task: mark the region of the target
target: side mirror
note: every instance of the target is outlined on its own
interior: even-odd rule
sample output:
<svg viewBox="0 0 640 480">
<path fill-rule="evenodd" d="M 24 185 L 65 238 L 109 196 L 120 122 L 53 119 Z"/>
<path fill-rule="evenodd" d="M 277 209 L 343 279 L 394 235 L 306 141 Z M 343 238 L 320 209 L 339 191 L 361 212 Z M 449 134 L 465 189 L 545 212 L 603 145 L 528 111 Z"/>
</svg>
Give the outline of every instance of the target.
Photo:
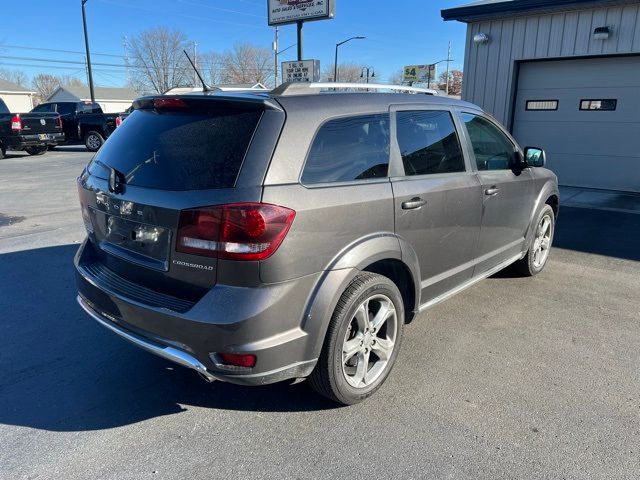
<svg viewBox="0 0 640 480">
<path fill-rule="evenodd" d="M 546 154 L 544 150 L 540 148 L 536 147 L 526 147 L 524 151 L 524 155 L 527 166 L 534 167 L 544 167 L 546 164 Z"/>
</svg>

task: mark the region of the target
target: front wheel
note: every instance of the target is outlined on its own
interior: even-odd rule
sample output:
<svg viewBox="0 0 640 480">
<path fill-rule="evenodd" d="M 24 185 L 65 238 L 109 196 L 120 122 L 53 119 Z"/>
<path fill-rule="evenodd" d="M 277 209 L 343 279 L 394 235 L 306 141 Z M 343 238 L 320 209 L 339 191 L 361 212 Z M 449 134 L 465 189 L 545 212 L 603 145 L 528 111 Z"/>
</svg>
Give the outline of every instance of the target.
<svg viewBox="0 0 640 480">
<path fill-rule="evenodd" d="M 29 147 L 25 148 L 25 150 L 29 155 L 36 156 L 42 155 L 47 152 L 47 146 L 45 145 L 40 145 L 38 146 Z"/>
<path fill-rule="evenodd" d="M 103 144 L 104 143 L 104 139 L 101 134 L 95 131 L 91 131 L 86 134 L 85 139 L 85 146 L 90 152 L 94 152 L 98 151 Z"/>
<path fill-rule="evenodd" d="M 536 220 L 534 230 L 529 248 L 525 257 L 515 264 L 516 269 L 522 274 L 526 276 L 534 276 L 541 272 L 544 268 L 548 259 L 553 239 L 555 227 L 555 215 L 553 210 L 550 205 L 545 205 Z"/>
<path fill-rule="evenodd" d="M 311 387 L 322 395 L 336 402 L 346 405 L 358 403 L 369 397 L 383 384 L 395 363 L 400 347 L 404 323 L 404 308 L 401 295 L 397 287 L 389 278 L 373 273 L 364 272 L 357 275 L 342 295 L 331 320 L 319 360 L 309 379 Z"/>
</svg>

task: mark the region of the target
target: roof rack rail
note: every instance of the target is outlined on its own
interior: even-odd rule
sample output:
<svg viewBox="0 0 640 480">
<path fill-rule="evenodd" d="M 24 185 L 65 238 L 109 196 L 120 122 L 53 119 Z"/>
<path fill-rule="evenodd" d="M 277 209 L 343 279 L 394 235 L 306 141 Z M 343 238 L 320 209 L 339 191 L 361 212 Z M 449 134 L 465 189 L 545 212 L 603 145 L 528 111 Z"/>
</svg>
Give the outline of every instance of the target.
<svg viewBox="0 0 640 480">
<path fill-rule="evenodd" d="M 289 96 L 296 95 L 317 94 L 323 91 L 330 91 L 336 89 L 345 89 L 375 91 L 385 91 L 404 92 L 416 94 L 437 95 L 437 91 L 432 89 L 400 85 L 365 83 L 318 82 L 313 83 L 299 82 L 286 82 L 271 91 L 271 95 Z"/>
</svg>

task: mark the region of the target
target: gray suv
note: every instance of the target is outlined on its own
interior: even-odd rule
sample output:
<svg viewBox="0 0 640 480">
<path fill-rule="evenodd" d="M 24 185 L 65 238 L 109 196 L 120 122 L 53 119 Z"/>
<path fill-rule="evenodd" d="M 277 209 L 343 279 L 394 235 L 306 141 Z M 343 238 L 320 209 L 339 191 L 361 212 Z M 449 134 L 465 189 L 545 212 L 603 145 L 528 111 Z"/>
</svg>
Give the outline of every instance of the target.
<svg viewBox="0 0 640 480">
<path fill-rule="evenodd" d="M 546 266 L 559 204 L 557 178 L 544 167 L 544 151 L 533 147 L 522 150 L 504 128 L 475 105 L 401 87 L 395 93 L 334 91 L 335 84 L 284 85 L 271 92 L 144 97 L 134 102 L 135 110 L 97 153 L 78 179 L 82 215 L 88 235 L 75 257 L 79 303 L 97 322 L 140 347 L 197 371 L 203 378 L 253 386 L 307 377 L 315 390 L 338 403 L 353 404 L 373 395 L 389 374 L 400 350 L 404 325 L 420 312 L 510 265 L 525 275 L 536 275 Z"/>
</svg>

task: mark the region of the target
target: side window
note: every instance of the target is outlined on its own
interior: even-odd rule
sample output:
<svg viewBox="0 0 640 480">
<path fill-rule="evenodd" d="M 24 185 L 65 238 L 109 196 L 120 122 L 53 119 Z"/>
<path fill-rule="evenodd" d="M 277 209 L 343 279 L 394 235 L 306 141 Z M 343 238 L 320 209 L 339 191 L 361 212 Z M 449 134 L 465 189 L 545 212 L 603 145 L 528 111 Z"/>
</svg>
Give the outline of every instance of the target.
<svg viewBox="0 0 640 480">
<path fill-rule="evenodd" d="M 400 111 L 396 113 L 397 123 L 397 138 L 404 166 L 405 174 L 410 176 L 442 173 L 465 172 L 465 165 L 460 145 L 451 114 L 445 111 Z"/>
<path fill-rule="evenodd" d="M 71 114 L 75 113 L 75 103 L 60 103 L 57 110 L 60 115 L 64 115 Z"/>
<path fill-rule="evenodd" d="M 390 135 L 389 130 L 389 114 L 376 114 L 336 119 L 326 122 L 317 133 L 310 150 L 301 178 L 302 183 L 307 185 L 321 183 L 354 181 L 387 177 L 388 173 Z"/>
<path fill-rule="evenodd" d="M 482 117 L 468 113 L 463 113 L 462 118 L 466 126 L 475 155 L 478 170 L 501 170 L 510 169 L 516 152 L 514 145 L 504 133 L 489 121 Z"/>
</svg>

